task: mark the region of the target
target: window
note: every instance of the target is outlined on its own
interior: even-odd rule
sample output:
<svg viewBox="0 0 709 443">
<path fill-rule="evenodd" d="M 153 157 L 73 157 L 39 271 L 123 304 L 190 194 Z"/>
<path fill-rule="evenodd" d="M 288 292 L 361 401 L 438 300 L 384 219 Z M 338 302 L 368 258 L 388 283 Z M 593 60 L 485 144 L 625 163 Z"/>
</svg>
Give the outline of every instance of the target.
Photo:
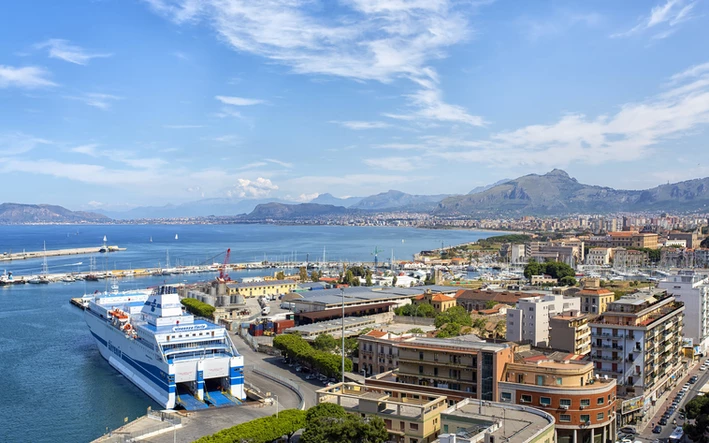
<svg viewBox="0 0 709 443">
<path fill-rule="evenodd" d="M 565 407 L 563 406 L 570 407 L 571 405 L 571 399 L 560 399 L 560 406 Z"/>
<path fill-rule="evenodd" d="M 438 376 L 438 367 L 434 367 L 434 376 Z"/>
<path fill-rule="evenodd" d="M 423 374 L 424 373 L 424 369 L 423 366 L 419 366 L 419 374 Z"/>
<path fill-rule="evenodd" d="M 562 385 L 562 378 L 560 377 L 556 377 L 556 385 Z"/>
<path fill-rule="evenodd" d="M 580 421 L 584 423 L 586 422 L 590 422 L 590 415 L 581 415 L 580 417 Z"/>
<path fill-rule="evenodd" d="M 533 313 L 534 309 L 533 307 L 529 307 L 528 309 L 531 313 L 532 311 Z"/>
<path fill-rule="evenodd" d="M 597 404 L 599 405 L 603 405 L 604 403 L 604 397 L 599 397 L 597 400 Z"/>
<path fill-rule="evenodd" d="M 597 414 L 597 420 L 599 421 L 603 421 L 604 419 L 604 414 L 605 413 L 601 412 Z"/>
<path fill-rule="evenodd" d="M 419 427 L 417 423 L 409 423 L 409 426 L 410 430 L 418 430 L 418 426 Z"/>
<path fill-rule="evenodd" d="M 444 433 L 448 433 L 449 431 L 449 429 L 448 424 L 444 424 L 446 425 L 443 425 L 443 429 Z"/>
<path fill-rule="evenodd" d="M 517 383 L 523 384 L 524 382 L 524 374 L 517 374 Z"/>
<path fill-rule="evenodd" d="M 567 414 L 561 414 L 559 417 L 560 422 L 570 422 L 571 420 L 571 415 Z"/>
<path fill-rule="evenodd" d="M 419 354 L 419 360 L 423 360 L 424 358 L 424 354 L 425 353 L 421 352 Z"/>
<path fill-rule="evenodd" d="M 521 402 L 524 403 L 530 403 L 532 402 L 532 398 L 531 395 L 521 395 Z"/>
<path fill-rule="evenodd" d="M 540 404 L 543 406 L 550 406 L 551 404 L 551 398 L 549 397 L 540 397 Z"/>
<path fill-rule="evenodd" d="M 580 402 L 580 406 L 583 407 L 589 407 L 590 405 L 590 399 L 581 399 Z"/>
<path fill-rule="evenodd" d="M 502 392 L 501 395 L 501 400 L 504 402 L 511 402 L 512 398 L 512 394 L 509 392 Z"/>
<path fill-rule="evenodd" d="M 542 386 L 544 383 L 544 376 L 542 375 L 537 375 L 536 378 L 536 385 Z"/>
</svg>

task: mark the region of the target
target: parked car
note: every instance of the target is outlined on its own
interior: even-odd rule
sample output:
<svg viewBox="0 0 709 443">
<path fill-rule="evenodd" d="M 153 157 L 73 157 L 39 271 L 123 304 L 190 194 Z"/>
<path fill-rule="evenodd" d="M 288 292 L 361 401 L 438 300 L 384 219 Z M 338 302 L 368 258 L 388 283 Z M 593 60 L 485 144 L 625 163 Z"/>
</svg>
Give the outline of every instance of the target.
<svg viewBox="0 0 709 443">
<path fill-rule="evenodd" d="M 652 429 L 652 433 L 658 434 L 662 432 L 662 427 L 659 425 L 657 425 Z"/>
<path fill-rule="evenodd" d="M 312 380 L 316 378 L 316 376 L 315 375 L 311 373 L 311 374 L 306 375 L 305 379 L 308 380 Z"/>
<path fill-rule="evenodd" d="M 698 376 L 697 375 L 693 375 L 689 380 L 689 383 L 693 384 L 697 382 L 698 378 Z"/>
<path fill-rule="evenodd" d="M 662 417 L 659 421 L 659 425 L 663 425 L 661 426 L 667 425 L 667 419 L 663 418 Z"/>
<path fill-rule="evenodd" d="M 636 428 L 632 426 L 627 426 L 620 428 L 619 431 L 624 434 L 636 434 L 637 432 Z"/>
</svg>

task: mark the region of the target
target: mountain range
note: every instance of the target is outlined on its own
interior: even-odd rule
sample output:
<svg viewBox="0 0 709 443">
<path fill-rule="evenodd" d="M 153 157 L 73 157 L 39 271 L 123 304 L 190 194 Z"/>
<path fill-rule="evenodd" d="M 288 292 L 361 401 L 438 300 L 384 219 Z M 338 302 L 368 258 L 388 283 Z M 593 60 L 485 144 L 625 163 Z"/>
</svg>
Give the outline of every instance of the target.
<svg viewBox="0 0 709 443">
<path fill-rule="evenodd" d="M 672 184 L 667 184 L 644 190 L 618 190 L 608 187 L 582 184 L 562 170 L 555 169 L 545 174 L 531 174 L 513 179 L 506 179 L 490 185 L 476 188 L 464 195 L 415 195 L 393 190 L 370 196 L 339 198 L 323 193 L 308 203 L 298 203 L 274 199 L 245 199 L 213 198 L 180 204 L 155 207 L 141 207 L 122 212 L 74 212 L 59 206 L 6 203 L 0 205 L 0 224 L 37 223 L 105 222 L 113 219 L 146 219 L 215 216 L 228 216 L 251 220 L 282 220 L 313 217 L 357 215 L 396 211 L 409 212 L 425 212 L 440 216 L 497 216 L 589 214 L 617 212 L 668 211 L 709 211 L 709 178 L 695 179 Z"/>
<path fill-rule="evenodd" d="M 60 206 L 40 204 L 41 205 L 32 205 L 12 203 L 2 203 L 0 206 L 0 224 L 20 224 L 43 223 L 72 223 L 87 222 L 102 223 L 111 220 L 104 215 L 90 212 L 76 211 L 71 211 Z"/>
</svg>

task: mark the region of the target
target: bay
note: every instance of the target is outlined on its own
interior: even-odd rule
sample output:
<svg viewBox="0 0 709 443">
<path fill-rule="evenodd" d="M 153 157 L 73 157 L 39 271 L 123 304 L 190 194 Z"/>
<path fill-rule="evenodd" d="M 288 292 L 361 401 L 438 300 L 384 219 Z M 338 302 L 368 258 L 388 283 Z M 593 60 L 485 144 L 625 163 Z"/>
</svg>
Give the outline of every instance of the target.
<svg viewBox="0 0 709 443">
<path fill-rule="evenodd" d="M 106 282 L 82 282 L 42 285 L 21 285 L 0 287 L 0 370 L 5 394 L 0 401 L 0 416 L 4 418 L 0 431 L 0 441 L 14 442 L 89 441 L 122 424 L 125 418 L 131 420 L 143 414 L 149 406 L 157 408 L 155 403 L 116 371 L 100 356 L 83 320 L 81 311 L 69 304 L 70 298 L 105 289 Z M 490 232 L 466 230 L 436 230 L 384 227 L 236 225 L 53 225 L 49 226 L 0 226 L 0 253 L 41 250 L 44 242 L 51 249 L 99 246 L 106 235 L 108 244 L 127 248 L 126 251 L 95 255 L 98 270 L 125 269 L 164 266 L 168 253 L 172 266 L 179 264 L 189 265 L 222 262 L 225 249 L 232 248 L 232 262 L 279 261 L 321 261 L 324 248 L 326 260 L 372 261 L 375 247 L 381 250 L 379 261 L 387 261 L 393 253 L 396 260 L 410 260 L 415 252 L 467 242 L 495 235 Z M 214 278 L 209 274 L 135 278 L 120 281 L 120 290 L 152 286 L 162 283 L 191 282 Z M 47 260 L 50 273 L 85 272 L 89 270 L 89 256 L 52 257 Z M 40 273 L 42 266 L 42 259 L 0 262 L 0 268 L 21 275 Z M 231 273 L 232 277 L 264 275 L 275 270 L 253 270 Z"/>
</svg>

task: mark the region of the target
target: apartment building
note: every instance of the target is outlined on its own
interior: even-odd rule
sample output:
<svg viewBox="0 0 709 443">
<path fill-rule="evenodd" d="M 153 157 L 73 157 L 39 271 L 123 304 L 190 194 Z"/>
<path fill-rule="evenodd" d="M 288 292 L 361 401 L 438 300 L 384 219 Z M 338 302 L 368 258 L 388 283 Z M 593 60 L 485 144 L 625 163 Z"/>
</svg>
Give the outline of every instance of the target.
<svg viewBox="0 0 709 443">
<path fill-rule="evenodd" d="M 435 293 L 431 291 L 426 291 L 425 293 L 418 296 L 413 299 L 413 304 L 429 304 L 433 306 L 434 310 L 438 313 L 444 312 L 450 308 L 456 305 L 456 300 L 454 297 L 440 293 Z"/>
<path fill-rule="evenodd" d="M 346 411 L 371 417 L 379 417 L 384 421 L 389 437 L 389 442 L 402 443 L 429 443 L 437 439 L 441 426 L 441 413 L 449 407 L 445 396 L 431 396 L 408 390 L 384 390 L 355 383 L 339 383 L 317 391 L 317 403 L 333 403 L 342 406 Z"/>
<path fill-rule="evenodd" d="M 543 297 L 545 294 L 537 294 L 521 292 L 499 291 L 472 289 L 461 289 L 456 292 L 455 297 L 458 306 L 463 306 L 469 312 L 486 310 L 489 302 L 495 302 L 495 304 L 505 304 L 515 306 L 521 298 L 536 297 Z"/>
<path fill-rule="evenodd" d="M 404 334 L 398 335 L 393 333 L 380 330 L 373 330 L 358 337 L 358 346 L 359 350 L 358 359 L 358 371 L 365 376 L 369 376 L 382 373 L 393 370 L 399 367 L 398 356 L 398 351 L 396 344 L 402 341 L 411 339 L 416 336 L 413 334 Z"/>
<path fill-rule="evenodd" d="M 612 377 L 618 380 L 618 395 L 625 400 L 634 400 L 635 408 L 623 407 L 621 413 L 621 425 L 644 413 L 661 394 L 675 383 L 683 367 L 680 355 L 683 333 L 683 321 L 685 306 L 672 296 L 664 296 L 646 291 L 638 291 L 609 304 L 606 312 L 591 322 L 592 336 L 592 345 L 591 358 L 596 373 L 606 377 Z"/>
<path fill-rule="evenodd" d="M 523 298 L 518 301 L 516 309 L 507 309 L 506 326 L 506 340 L 520 342 L 528 342 L 536 346 L 549 347 L 549 336 L 550 318 L 565 311 L 575 310 L 580 311 L 581 303 L 579 298 L 560 295 L 546 295 L 542 297 L 533 297 Z"/>
<path fill-rule="evenodd" d="M 565 351 L 579 355 L 586 355 L 590 353 L 591 349 L 591 333 L 589 324 L 590 316 L 583 314 L 579 311 L 567 311 L 550 318 L 549 345 L 552 349 Z"/>
<path fill-rule="evenodd" d="M 595 248 L 590 248 L 585 258 L 584 263 L 588 265 L 602 266 L 609 265 L 612 257 L 611 254 L 612 249 L 608 247 L 593 247 Z"/>
<path fill-rule="evenodd" d="M 685 247 L 689 249 L 693 249 L 699 247 L 700 240 L 699 239 L 699 235 L 697 231 L 689 232 L 673 231 L 668 234 L 668 241 L 680 240 L 685 242 Z"/>
<path fill-rule="evenodd" d="M 540 409 L 553 416 L 556 423 L 557 443 L 603 443 L 616 437 L 616 380 L 596 377 L 592 363 L 572 354 L 561 355 L 556 353 L 549 355 L 515 356 L 515 363 L 507 363 L 500 386 L 500 402 L 515 403 Z"/>
<path fill-rule="evenodd" d="M 458 401 L 464 398 L 480 398 L 484 400 L 492 400 L 498 396 L 497 386 L 505 364 L 513 360 L 513 349 L 507 344 L 497 344 L 467 339 L 445 339 L 417 337 L 413 339 L 402 341 L 396 344 L 399 354 L 399 370 L 383 373 L 367 379 L 365 384 L 380 387 L 393 387 L 399 389 L 408 389 L 403 385 L 416 386 L 417 391 L 429 394 L 446 395 L 450 401 Z"/>
<path fill-rule="evenodd" d="M 588 241 L 590 247 L 626 248 L 650 248 L 654 249 L 658 247 L 658 235 L 654 233 L 640 233 L 636 231 L 619 231 L 615 232 L 609 232 L 605 235 L 591 236 Z"/>
<path fill-rule="evenodd" d="M 530 242 L 525 245 L 525 256 L 529 259 L 534 259 L 540 262 L 548 260 L 559 261 L 567 264 L 573 267 L 582 261 L 584 244 L 577 239 L 571 239 L 567 241 L 557 242 Z"/>
<path fill-rule="evenodd" d="M 440 436 L 440 443 L 551 443 L 555 443 L 554 417 L 539 409 L 523 405 L 466 399 L 441 412 L 442 432 Z"/>
<path fill-rule="evenodd" d="M 666 290 L 668 294 L 673 296 L 685 305 L 684 324 L 684 339 L 691 340 L 692 346 L 697 353 L 707 353 L 709 349 L 709 277 L 693 270 L 684 270 L 668 277 L 658 284 L 658 288 Z"/>
<path fill-rule="evenodd" d="M 592 315 L 599 315 L 606 311 L 608 304 L 614 301 L 615 297 L 613 292 L 604 288 L 596 287 L 585 287 L 576 294 L 581 300 L 581 312 Z"/>
<path fill-rule="evenodd" d="M 646 266 L 648 262 L 648 256 L 646 252 L 618 247 L 620 248 L 614 248 L 613 253 L 613 268 L 619 270 L 624 271 L 628 269 L 635 269 L 641 267 Z"/>
</svg>

